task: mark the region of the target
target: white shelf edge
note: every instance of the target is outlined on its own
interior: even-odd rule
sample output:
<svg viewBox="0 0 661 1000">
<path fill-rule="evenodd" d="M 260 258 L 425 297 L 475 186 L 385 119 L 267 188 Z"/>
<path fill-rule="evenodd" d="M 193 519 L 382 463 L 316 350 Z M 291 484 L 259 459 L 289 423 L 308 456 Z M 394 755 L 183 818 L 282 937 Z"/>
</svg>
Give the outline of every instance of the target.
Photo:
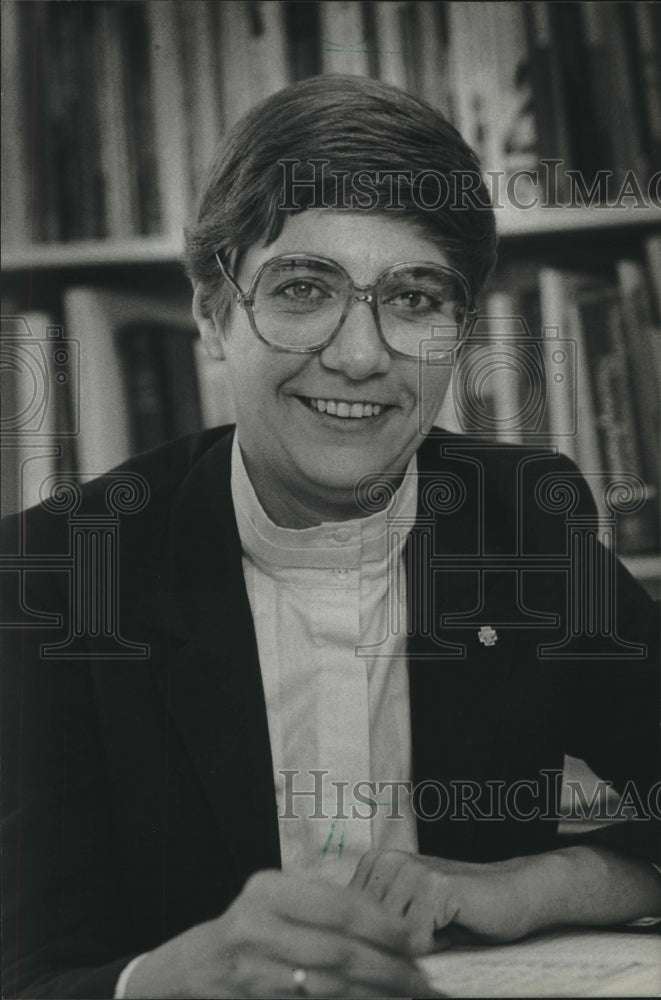
<svg viewBox="0 0 661 1000">
<path fill-rule="evenodd" d="M 136 263 L 177 263 L 183 260 L 183 243 L 181 239 L 164 237 L 137 237 L 120 240 L 95 240 L 5 248 L 2 257 L 2 268 L 5 272 L 92 266 L 109 266 Z M 504 240 L 513 237 L 532 237 L 562 233 L 616 230 L 625 227 L 635 227 L 643 230 L 661 227 L 661 208 L 652 205 L 643 209 L 628 208 L 621 211 L 617 209 L 550 207 L 528 211 L 510 205 L 495 210 L 499 236 Z"/>
<path fill-rule="evenodd" d="M 646 229 L 661 226 L 661 207 L 650 205 L 643 208 L 627 208 L 623 209 L 591 207 L 574 208 L 563 206 L 539 207 L 533 210 L 518 209 L 511 205 L 495 209 L 497 230 L 500 237 L 504 239 L 516 236 L 542 236 L 547 234 L 615 230 L 625 227 L 632 227 Z"/>
<path fill-rule="evenodd" d="M 105 240 L 73 241 L 69 243 L 38 244 L 5 250 L 2 257 L 2 269 L 6 272 L 39 269 L 57 269 L 69 267 L 108 266 L 137 263 L 152 263 L 179 262 L 183 260 L 183 241 L 161 237 L 137 237 L 120 240 Z"/>
</svg>

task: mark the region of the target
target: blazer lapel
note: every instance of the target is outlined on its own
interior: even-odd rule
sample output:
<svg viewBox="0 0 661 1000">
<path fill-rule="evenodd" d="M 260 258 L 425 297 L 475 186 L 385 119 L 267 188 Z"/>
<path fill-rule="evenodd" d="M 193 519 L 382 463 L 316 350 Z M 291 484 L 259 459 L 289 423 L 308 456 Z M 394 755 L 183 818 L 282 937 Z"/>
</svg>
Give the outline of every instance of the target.
<svg viewBox="0 0 661 1000">
<path fill-rule="evenodd" d="M 175 554 L 169 569 L 172 624 L 179 637 L 178 647 L 167 658 L 167 667 L 156 670 L 156 682 L 191 756 L 242 879 L 261 867 L 280 867 L 277 813 L 267 719 L 254 627 L 242 570 L 240 542 L 235 522 L 230 485 L 231 434 L 227 434 L 195 463 L 178 491 L 171 523 L 171 546 L 164 547 Z"/>
<path fill-rule="evenodd" d="M 448 813 L 438 822 L 417 821 L 420 852 L 460 856 L 469 851 L 474 824 L 447 822 L 453 807 L 451 780 L 482 782 L 499 767 L 494 757 L 501 714 L 520 633 L 516 629 L 499 631 L 496 644 L 488 647 L 479 641 L 479 626 L 498 621 L 500 598 L 508 599 L 495 585 L 486 595 L 481 593 L 479 573 L 473 568 L 461 569 L 461 557 L 476 557 L 483 543 L 478 470 L 465 462 L 439 457 L 439 442 L 430 438 L 417 455 L 421 478 L 417 521 L 407 543 L 407 589 L 409 597 L 409 664 L 413 777 L 414 786 L 426 781 L 441 782 L 450 794 Z M 452 483 L 454 478 L 456 495 L 464 499 L 453 505 L 446 491 L 440 495 L 446 499 L 434 506 L 428 482 Z M 422 810 L 439 809 L 438 793 L 431 791 Z M 423 617 L 414 606 L 415 601 L 427 600 L 428 612 Z M 443 556 L 459 557 L 452 568 L 444 568 Z"/>
</svg>

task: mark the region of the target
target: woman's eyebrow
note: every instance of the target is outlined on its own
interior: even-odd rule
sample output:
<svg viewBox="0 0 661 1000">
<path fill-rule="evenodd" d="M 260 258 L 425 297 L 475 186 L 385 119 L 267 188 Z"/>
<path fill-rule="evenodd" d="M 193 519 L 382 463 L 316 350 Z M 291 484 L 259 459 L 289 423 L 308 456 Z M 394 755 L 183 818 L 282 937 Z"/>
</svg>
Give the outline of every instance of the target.
<svg viewBox="0 0 661 1000">
<path fill-rule="evenodd" d="M 314 259 L 303 254 L 288 260 L 283 260 L 279 262 L 280 269 L 284 271 L 289 270 L 293 270 L 304 266 L 307 270 L 324 272 L 333 271 L 340 265 L 334 261 Z"/>
</svg>

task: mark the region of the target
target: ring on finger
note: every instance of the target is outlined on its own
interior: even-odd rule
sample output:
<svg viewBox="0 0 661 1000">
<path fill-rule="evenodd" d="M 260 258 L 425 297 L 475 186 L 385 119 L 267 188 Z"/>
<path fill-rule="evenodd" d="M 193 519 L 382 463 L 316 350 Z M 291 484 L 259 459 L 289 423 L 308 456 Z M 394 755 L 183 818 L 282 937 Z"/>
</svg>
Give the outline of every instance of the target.
<svg viewBox="0 0 661 1000">
<path fill-rule="evenodd" d="M 310 997 L 306 987 L 307 973 L 304 969 L 299 967 L 292 971 L 292 977 L 294 985 L 294 991 L 296 996 L 305 998 Z"/>
</svg>

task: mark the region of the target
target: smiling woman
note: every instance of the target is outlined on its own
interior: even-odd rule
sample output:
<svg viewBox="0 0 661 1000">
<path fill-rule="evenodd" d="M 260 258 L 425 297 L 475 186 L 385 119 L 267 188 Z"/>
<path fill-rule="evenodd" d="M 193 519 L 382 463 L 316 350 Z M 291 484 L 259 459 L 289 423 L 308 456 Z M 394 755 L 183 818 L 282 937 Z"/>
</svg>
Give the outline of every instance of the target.
<svg viewBox="0 0 661 1000">
<path fill-rule="evenodd" d="M 4 900 L 5 980 L 30 997 L 428 997 L 415 956 L 465 940 L 507 941 L 562 924 L 611 925 L 661 914 L 655 818 L 659 632 L 645 593 L 599 542 L 599 522 L 588 487 L 572 463 L 546 448 L 502 446 L 432 428 L 475 316 L 475 300 L 495 260 L 495 227 L 475 156 L 438 111 L 390 87 L 352 77 L 323 77 L 277 93 L 240 122 L 208 174 L 197 218 L 186 235 L 194 315 L 209 352 L 225 362 L 234 391 L 237 423 L 171 442 L 109 474 L 140 489 L 141 503 L 127 503 L 104 477 L 31 510 L 7 524 L 4 612 L 17 625 L 3 635 L 4 863 L 11 874 Z M 597 774 L 648 807 L 641 817 L 562 842 L 558 835 L 560 778 L 566 754 L 583 758 Z M 364 191 L 369 173 L 369 195 L 343 209 L 336 185 Z M 99 628 L 98 608 L 106 609 L 115 631 Z"/>
<path fill-rule="evenodd" d="M 296 311 L 286 328 L 278 306 L 274 328 L 265 321 L 263 306 L 252 325 L 245 310 L 234 307 L 209 317 L 200 311 L 201 291 L 198 284 L 195 295 L 195 314 L 204 340 L 214 357 L 226 359 L 234 389 L 238 438 L 250 477 L 265 510 L 286 527 L 303 527 L 360 514 L 355 498 L 356 485 L 366 474 L 379 473 L 396 487 L 440 409 L 451 376 L 451 366 L 420 366 L 420 357 L 433 332 L 428 318 L 409 333 L 410 319 L 403 320 L 410 343 L 410 357 L 394 350 L 382 331 L 385 326 L 360 294 L 340 303 L 337 318 L 328 324 L 325 338 L 317 336 L 319 310 Z M 312 209 L 289 217 L 277 238 L 271 244 L 252 247 L 244 254 L 237 277 L 242 288 L 271 280 L 270 261 L 283 255 L 310 255 L 335 261 L 357 286 L 369 286 L 401 261 L 427 261 L 441 270 L 449 262 L 436 244 L 408 220 L 396 215 L 356 213 Z M 298 347 L 276 351 L 265 341 L 266 335 L 300 342 L 299 326 L 312 327 L 312 347 L 302 354 Z M 439 307 L 438 316 L 448 327 L 454 319 Z M 380 312 L 393 308 L 387 295 Z"/>
</svg>

